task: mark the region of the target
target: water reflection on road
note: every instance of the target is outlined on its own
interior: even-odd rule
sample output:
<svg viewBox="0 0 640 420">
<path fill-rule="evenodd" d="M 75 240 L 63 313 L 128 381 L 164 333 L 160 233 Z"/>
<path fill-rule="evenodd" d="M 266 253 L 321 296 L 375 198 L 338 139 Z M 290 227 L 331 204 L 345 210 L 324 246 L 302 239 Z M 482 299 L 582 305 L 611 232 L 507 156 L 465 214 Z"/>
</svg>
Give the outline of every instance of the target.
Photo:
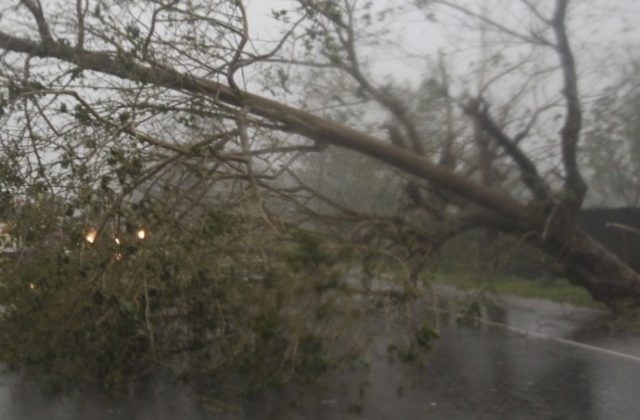
<svg viewBox="0 0 640 420">
<path fill-rule="evenodd" d="M 337 419 L 357 418 L 379 419 L 638 419 L 640 411 L 640 362 L 614 354 L 523 334 L 485 325 L 456 325 L 451 315 L 442 317 L 442 335 L 425 369 L 406 366 L 388 359 L 386 352 L 388 342 L 382 337 L 371 344 L 371 367 L 366 375 L 367 393 L 348 392 L 337 384 L 320 393 L 306 396 L 301 407 L 292 408 L 283 396 L 267 397 L 249 404 L 242 415 L 223 415 L 204 412 L 188 389 L 162 383 L 150 394 L 117 402 L 94 396 L 83 395 L 49 398 L 36 392 L 27 384 L 9 375 L 3 376 L 0 382 L 0 418 L 9 420 L 58 419 L 169 419 L 270 418 Z M 489 320 L 511 326 L 619 352 L 640 358 L 640 335 L 629 333 L 612 335 L 592 327 L 603 314 L 540 301 L 508 299 L 484 314 Z M 362 375 L 356 375 L 355 382 L 363 381 Z"/>
</svg>

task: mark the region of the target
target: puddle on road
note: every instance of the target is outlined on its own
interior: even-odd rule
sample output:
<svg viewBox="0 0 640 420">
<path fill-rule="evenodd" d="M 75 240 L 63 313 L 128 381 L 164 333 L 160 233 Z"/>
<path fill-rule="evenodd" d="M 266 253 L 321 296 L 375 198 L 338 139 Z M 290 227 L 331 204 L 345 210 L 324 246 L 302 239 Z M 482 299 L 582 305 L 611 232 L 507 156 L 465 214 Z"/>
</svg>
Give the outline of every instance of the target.
<svg viewBox="0 0 640 420">
<path fill-rule="evenodd" d="M 441 337 L 425 368 L 421 369 L 388 360 L 387 351 L 388 341 L 384 336 L 374 340 L 369 348 L 371 365 L 367 373 L 338 378 L 325 391 L 305 397 L 300 408 L 291 408 L 288 398 L 278 395 L 263 398 L 247 405 L 243 414 L 213 414 L 202 409 L 196 397 L 188 388 L 160 382 L 150 393 L 114 402 L 104 397 L 82 394 L 54 398 L 43 395 L 27 382 L 8 374 L 0 376 L 0 418 L 9 420 L 114 419 L 144 420 L 253 418 L 356 419 L 600 419 L 637 419 L 640 406 L 640 362 L 613 354 L 619 352 L 640 357 L 640 334 L 618 334 L 614 336 L 593 327 L 603 317 L 602 313 L 537 300 L 507 299 L 482 312 L 492 322 L 552 337 L 560 337 L 568 342 L 550 340 L 484 324 L 458 326 L 452 314 L 441 318 Z M 366 378 L 366 392 L 359 398 L 357 390 L 347 391 L 337 384 L 341 381 L 363 384 Z M 609 353 L 573 345 L 573 341 L 613 351 Z"/>
</svg>

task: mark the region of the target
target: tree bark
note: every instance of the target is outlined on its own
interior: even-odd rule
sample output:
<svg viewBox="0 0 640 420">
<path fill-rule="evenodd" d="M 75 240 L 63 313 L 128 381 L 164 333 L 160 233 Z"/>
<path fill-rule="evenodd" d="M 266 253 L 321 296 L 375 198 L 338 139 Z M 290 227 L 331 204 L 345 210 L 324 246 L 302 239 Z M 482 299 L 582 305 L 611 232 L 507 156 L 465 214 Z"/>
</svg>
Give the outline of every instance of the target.
<svg viewBox="0 0 640 420">
<path fill-rule="evenodd" d="M 564 268 L 567 278 L 573 284 L 585 288 L 594 299 L 604 303 L 615 312 L 640 308 L 640 276 L 623 261 L 592 238 L 579 227 L 575 227 L 556 236 L 549 238 L 544 242 L 538 242 L 537 246 L 545 251 L 557 260 Z"/>
</svg>

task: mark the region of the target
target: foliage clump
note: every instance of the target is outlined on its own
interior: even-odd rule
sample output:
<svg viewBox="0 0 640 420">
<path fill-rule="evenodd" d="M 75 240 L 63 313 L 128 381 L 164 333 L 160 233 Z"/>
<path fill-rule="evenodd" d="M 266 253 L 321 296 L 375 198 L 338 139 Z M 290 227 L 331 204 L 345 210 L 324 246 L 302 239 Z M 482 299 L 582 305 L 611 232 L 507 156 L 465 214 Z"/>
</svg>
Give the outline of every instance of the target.
<svg viewBox="0 0 640 420">
<path fill-rule="evenodd" d="M 192 212 L 189 218 L 177 219 L 151 202 L 123 206 L 89 242 L 85 216 L 63 217 L 67 207 L 53 199 L 47 201 L 26 203 L 17 211 L 12 230 L 19 243 L 18 251 L 0 261 L 0 304 L 4 308 L 0 317 L 0 360 L 10 367 L 33 372 L 57 390 L 88 386 L 117 393 L 139 384 L 161 370 L 174 378 L 202 385 L 210 392 L 224 392 L 227 399 L 293 383 L 307 383 L 354 360 L 372 330 L 363 327 L 373 307 L 366 298 L 350 294 L 345 262 L 320 234 L 298 229 L 289 233 L 275 233 L 258 217 L 211 207 Z"/>
</svg>

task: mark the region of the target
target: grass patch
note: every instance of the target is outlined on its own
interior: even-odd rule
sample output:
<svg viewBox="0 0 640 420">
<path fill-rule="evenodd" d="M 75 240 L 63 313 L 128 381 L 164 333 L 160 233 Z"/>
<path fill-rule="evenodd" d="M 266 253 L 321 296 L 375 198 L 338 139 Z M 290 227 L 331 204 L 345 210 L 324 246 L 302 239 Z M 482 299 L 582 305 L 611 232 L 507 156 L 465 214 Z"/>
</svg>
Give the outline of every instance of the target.
<svg viewBox="0 0 640 420">
<path fill-rule="evenodd" d="M 586 290 L 571 284 L 565 279 L 560 278 L 546 279 L 524 279 L 513 276 L 502 275 L 498 273 L 445 272 L 439 272 L 434 275 L 435 283 L 451 285 L 464 290 L 484 290 L 498 294 L 506 294 L 529 298 L 544 299 L 562 303 L 567 303 L 579 306 L 593 308 L 605 308 L 604 304 L 594 301 Z"/>
</svg>

